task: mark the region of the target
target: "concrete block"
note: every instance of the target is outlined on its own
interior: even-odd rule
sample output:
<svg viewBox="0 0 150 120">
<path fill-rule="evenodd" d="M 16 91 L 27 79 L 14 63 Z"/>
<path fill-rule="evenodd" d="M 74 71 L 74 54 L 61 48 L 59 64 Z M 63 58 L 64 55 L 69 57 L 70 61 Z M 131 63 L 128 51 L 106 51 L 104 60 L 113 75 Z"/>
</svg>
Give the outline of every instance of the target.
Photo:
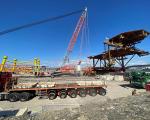
<svg viewBox="0 0 150 120">
<path fill-rule="evenodd" d="M 122 75 L 115 75 L 114 77 L 114 81 L 124 81 L 124 76 Z"/>
<path fill-rule="evenodd" d="M 85 86 L 98 85 L 102 85 L 104 83 L 101 81 L 78 81 L 76 82 L 78 85 Z"/>
<path fill-rule="evenodd" d="M 24 109 L 20 109 L 15 116 L 22 116 L 27 115 L 28 111 L 28 109 L 26 108 L 22 108 Z"/>
<path fill-rule="evenodd" d="M 37 87 L 47 88 L 48 87 L 53 87 L 55 84 L 55 82 L 39 82 L 37 85 Z"/>
<path fill-rule="evenodd" d="M 2 111 L 3 110 L 0 106 L 0 111 Z"/>
<path fill-rule="evenodd" d="M 112 75 L 102 75 L 101 74 L 100 79 L 108 81 L 114 80 L 114 76 Z"/>
</svg>

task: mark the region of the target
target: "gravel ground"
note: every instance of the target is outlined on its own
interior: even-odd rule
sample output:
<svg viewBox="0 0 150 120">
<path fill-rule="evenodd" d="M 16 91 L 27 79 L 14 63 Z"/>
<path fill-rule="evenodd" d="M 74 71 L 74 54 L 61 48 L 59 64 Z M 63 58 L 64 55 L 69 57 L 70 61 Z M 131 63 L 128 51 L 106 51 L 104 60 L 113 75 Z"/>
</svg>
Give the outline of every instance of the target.
<svg viewBox="0 0 150 120">
<path fill-rule="evenodd" d="M 122 112 L 124 113 L 117 113 L 116 111 L 116 114 L 121 114 L 121 116 L 126 116 L 127 112 L 129 114 L 131 113 L 127 110 L 123 108 L 125 107 L 129 107 L 128 105 L 131 105 L 130 102 L 132 103 L 132 99 L 136 103 L 132 105 L 135 105 L 135 106 L 130 107 L 133 112 L 138 105 L 135 104 L 139 101 L 134 100 L 135 99 L 139 97 L 129 97 L 129 102 L 125 102 L 128 101 L 128 97 L 126 96 L 131 96 L 131 95 L 133 88 L 129 87 L 128 86 L 128 82 L 124 81 L 122 82 L 108 81 L 107 94 L 106 96 L 102 96 L 98 95 L 94 97 L 88 96 L 84 98 L 79 97 L 79 96 L 76 98 L 72 98 L 68 97 L 65 99 L 60 99 L 59 97 L 54 100 L 42 99 L 38 100 L 38 97 L 26 102 L 19 102 L 12 103 L 8 101 L 0 101 L 0 108 L 5 109 L 14 109 L 23 108 L 27 107 L 28 109 L 33 115 L 35 114 L 37 115 L 31 118 L 35 120 L 39 118 L 37 117 L 40 116 L 39 119 L 43 120 L 47 118 L 47 120 L 52 119 L 69 119 L 84 119 L 82 120 L 89 119 L 100 119 L 101 115 L 105 120 L 109 119 L 108 114 L 110 114 L 111 118 L 115 120 L 115 116 L 112 115 L 115 113 L 116 109 L 121 110 L 126 110 Z M 137 93 L 144 92 L 146 91 L 143 89 L 137 89 Z M 123 100 L 122 104 L 119 103 L 120 100 Z M 91 111 L 98 111 L 100 112 L 96 113 Z M 112 101 L 116 101 L 116 105 L 112 103 L 115 103 Z M 109 111 L 109 109 L 111 110 L 106 113 L 107 108 Z M 99 117 L 95 117 L 93 116 L 98 116 L 96 115 L 98 114 Z M 105 111 L 105 114 L 101 113 Z M 122 98 L 122 97 L 126 97 L 127 98 Z M 58 111 L 59 112 L 54 112 L 54 111 Z M 141 109 L 141 111 L 145 108 Z M 117 119 L 119 119 L 118 116 Z M 118 105 L 123 105 L 121 106 Z M 137 115 L 136 113 L 135 116 Z"/>
<path fill-rule="evenodd" d="M 118 98 L 113 100 L 108 100 L 102 104 L 98 102 L 96 103 L 89 103 L 85 105 L 80 106 L 79 108 L 71 109 L 65 109 L 60 111 L 50 112 L 49 111 L 41 113 L 31 117 L 30 119 L 35 120 L 150 120 L 149 114 L 150 112 L 150 93 L 143 93 L 137 96 L 130 96 L 122 98 Z"/>
<path fill-rule="evenodd" d="M 149 114 L 150 112 L 150 92 L 143 92 L 138 95 L 125 97 L 114 99 L 106 99 L 108 100 L 102 103 L 101 102 L 89 103 L 83 105 L 79 105 L 81 106 L 77 108 L 70 108 L 72 109 L 67 108 L 63 109 L 64 110 L 50 111 L 44 111 L 40 113 L 37 113 L 31 116 L 18 117 L 14 117 L 3 119 L 6 120 L 26 120 L 24 119 L 33 120 L 150 120 Z"/>
</svg>

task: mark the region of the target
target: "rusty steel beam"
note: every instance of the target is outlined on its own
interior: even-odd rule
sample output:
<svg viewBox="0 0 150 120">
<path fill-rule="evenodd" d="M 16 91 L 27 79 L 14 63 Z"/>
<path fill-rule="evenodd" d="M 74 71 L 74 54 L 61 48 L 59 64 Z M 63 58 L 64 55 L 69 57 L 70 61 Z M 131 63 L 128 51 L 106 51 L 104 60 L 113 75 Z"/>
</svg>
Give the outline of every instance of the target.
<svg viewBox="0 0 150 120">
<path fill-rule="evenodd" d="M 150 33 L 144 30 L 134 30 L 136 31 L 131 31 L 122 33 L 118 35 L 117 35 L 114 37 L 104 42 L 104 44 L 110 45 L 111 46 L 120 47 L 131 46 L 141 42 L 143 39 L 144 41 L 144 37 L 145 39 Z"/>
<path fill-rule="evenodd" d="M 104 53 L 94 56 L 87 57 L 90 59 L 98 59 L 105 60 L 109 60 L 109 54 L 110 54 L 112 58 L 121 57 L 130 55 L 134 55 L 135 54 L 139 56 L 145 56 L 150 54 L 150 53 L 146 51 L 140 50 L 134 47 L 125 47 L 127 48 L 122 48 L 114 50 L 112 50 L 108 51 L 103 54 Z"/>
</svg>

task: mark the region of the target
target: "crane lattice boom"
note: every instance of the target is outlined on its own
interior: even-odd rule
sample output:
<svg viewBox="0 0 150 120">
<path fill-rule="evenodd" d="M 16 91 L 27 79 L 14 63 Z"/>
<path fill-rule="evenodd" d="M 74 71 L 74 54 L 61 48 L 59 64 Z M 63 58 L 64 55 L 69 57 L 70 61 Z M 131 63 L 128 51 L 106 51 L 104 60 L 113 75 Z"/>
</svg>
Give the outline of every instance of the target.
<svg viewBox="0 0 150 120">
<path fill-rule="evenodd" d="M 86 18 L 87 11 L 87 7 L 83 12 L 77 24 L 72 36 L 70 42 L 68 46 L 66 55 L 65 55 L 63 64 L 64 64 L 69 60 L 69 56 L 73 49 L 74 45 L 75 44 L 80 31 L 83 25 Z"/>
</svg>

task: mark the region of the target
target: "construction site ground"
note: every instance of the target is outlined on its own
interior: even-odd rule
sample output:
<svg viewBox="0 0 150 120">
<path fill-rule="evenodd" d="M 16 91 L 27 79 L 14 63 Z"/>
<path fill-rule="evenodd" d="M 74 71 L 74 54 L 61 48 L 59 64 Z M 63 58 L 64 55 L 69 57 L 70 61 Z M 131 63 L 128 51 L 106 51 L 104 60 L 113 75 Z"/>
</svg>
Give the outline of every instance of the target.
<svg viewBox="0 0 150 120">
<path fill-rule="evenodd" d="M 83 105 L 90 104 L 90 103 L 93 104 L 97 103 L 102 104 L 108 100 L 113 99 L 124 97 L 126 97 L 132 95 L 133 88 L 129 86 L 129 82 L 125 81 L 107 81 L 107 86 L 108 84 L 107 90 L 107 94 L 106 96 L 102 96 L 98 95 L 94 97 L 92 97 L 88 95 L 86 97 L 82 98 L 78 96 L 76 97 L 78 98 L 71 98 L 68 96 L 64 99 L 60 99 L 58 96 L 57 98 L 53 100 L 48 100 L 50 99 L 46 98 L 39 99 L 39 97 L 36 97 L 29 101 L 23 102 L 18 101 L 18 102 L 0 101 L 0 109 L 4 109 L 2 110 L 9 109 L 13 109 L 28 108 L 29 112 L 30 110 L 32 114 L 41 112 L 48 111 L 62 110 L 66 108 L 72 109 L 73 108 L 77 108 Z M 137 93 L 144 92 L 146 91 L 143 89 L 137 89 Z"/>
</svg>

